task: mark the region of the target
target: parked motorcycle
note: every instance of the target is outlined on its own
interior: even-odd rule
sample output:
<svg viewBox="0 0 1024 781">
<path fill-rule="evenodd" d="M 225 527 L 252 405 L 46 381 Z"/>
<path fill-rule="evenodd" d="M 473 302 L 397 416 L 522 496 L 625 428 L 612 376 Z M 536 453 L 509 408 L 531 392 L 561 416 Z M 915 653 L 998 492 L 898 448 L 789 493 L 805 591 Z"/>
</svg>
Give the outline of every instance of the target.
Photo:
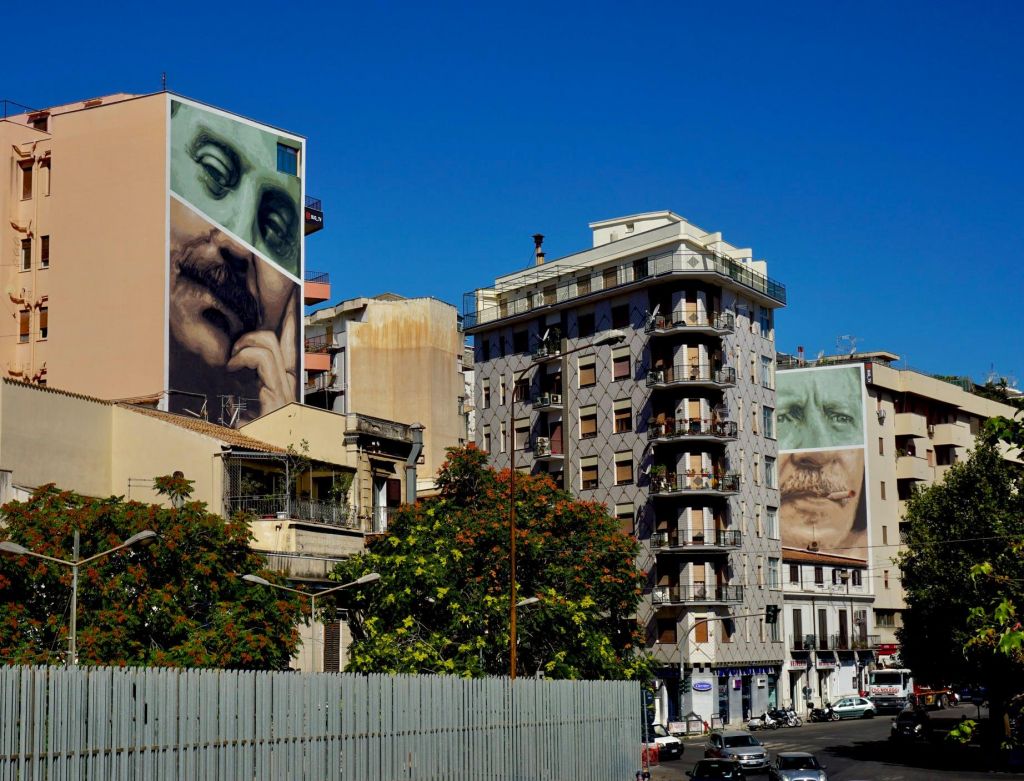
<svg viewBox="0 0 1024 781">
<path fill-rule="evenodd" d="M 788 727 L 800 727 L 803 721 L 793 708 L 790 707 L 779 710 L 779 716 L 782 720 L 784 725 Z"/>
<path fill-rule="evenodd" d="M 812 708 L 809 714 L 809 720 L 813 722 L 835 721 L 839 718 L 833 709 L 831 703 L 826 702 L 824 707 L 816 707 Z"/>
<path fill-rule="evenodd" d="M 749 720 L 747 724 L 748 730 L 753 731 L 760 729 L 778 729 L 781 723 L 775 719 L 767 711 L 759 717 L 754 717 Z"/>
</svg>

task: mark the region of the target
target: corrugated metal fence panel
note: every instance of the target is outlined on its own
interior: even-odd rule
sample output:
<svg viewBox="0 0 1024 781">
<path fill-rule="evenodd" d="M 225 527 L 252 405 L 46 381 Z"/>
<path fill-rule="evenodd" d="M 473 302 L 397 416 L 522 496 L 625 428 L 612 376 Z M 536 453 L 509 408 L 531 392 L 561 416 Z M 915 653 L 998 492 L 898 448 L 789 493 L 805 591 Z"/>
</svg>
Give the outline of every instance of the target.
<svg viewBox="0 0 1024 781">
<path fill-rule="evenodd" d="M 115 668 L 0 667 L 0 781 L 275 781 L 393 779 L 408 781 L 556 781 L 569 778 L 620 781 L 635 773 L 639 750 L 637 736 L 639 692 L 638 683 L 489 679 L 465 680 L 452 677 L 277 673 L 229 671 Z"/>
</svg>

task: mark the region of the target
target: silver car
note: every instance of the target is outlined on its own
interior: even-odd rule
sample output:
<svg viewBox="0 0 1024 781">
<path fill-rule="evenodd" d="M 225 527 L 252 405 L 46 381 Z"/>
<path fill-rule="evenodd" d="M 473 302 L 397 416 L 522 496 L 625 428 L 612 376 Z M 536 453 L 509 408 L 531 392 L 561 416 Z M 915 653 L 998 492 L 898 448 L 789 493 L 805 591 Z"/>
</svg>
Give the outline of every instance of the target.
<svg viewBox="0 0 1024 781">
<path fill-rule="evenodd" d="M 804 752 L 786 752 L 777 754 L 775 761 L 769 769 L 769 781 L 827 781 L 826 768 L 818 763 L 816 757 L 812 754 Z"/>
<path fill-rule="evenodd" d="M 756 771 L 769 769 L 769 761 L 767 751 L 761 742 L 747 731 L 737 730 L 717 730 L 710 733 L 704 751 L 705 758 L 712 758 L 731 759 L 737 762 L 744 771 Z"/>
</svg>

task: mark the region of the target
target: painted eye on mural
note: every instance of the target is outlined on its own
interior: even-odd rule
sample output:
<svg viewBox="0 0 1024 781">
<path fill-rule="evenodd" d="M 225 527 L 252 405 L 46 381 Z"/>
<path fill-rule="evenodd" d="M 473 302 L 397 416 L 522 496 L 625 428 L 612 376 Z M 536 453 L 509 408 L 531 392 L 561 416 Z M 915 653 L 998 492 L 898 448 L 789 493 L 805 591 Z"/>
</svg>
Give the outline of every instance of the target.
<svg viewBox="0 0 1024 781">
<path fill-rule="evenodd" d="M 262 194 L 258 210 L 258 226 L 261 237 L 272 254 L 282 261 L 294 260 L 298 250 L 298 213 L 292 198 L 285 192 L 275 189 L 269 189 Z"/>
<path fill-rule="evenodd" d="M 193 148 L 190 155 L 200 168 L 202 182 L 211 197 L 218 199 L 222 198 L 238 185 L 241 177 L 241 163 L 233 150 L 213 140 L 200 138 Z"/>
</svg>

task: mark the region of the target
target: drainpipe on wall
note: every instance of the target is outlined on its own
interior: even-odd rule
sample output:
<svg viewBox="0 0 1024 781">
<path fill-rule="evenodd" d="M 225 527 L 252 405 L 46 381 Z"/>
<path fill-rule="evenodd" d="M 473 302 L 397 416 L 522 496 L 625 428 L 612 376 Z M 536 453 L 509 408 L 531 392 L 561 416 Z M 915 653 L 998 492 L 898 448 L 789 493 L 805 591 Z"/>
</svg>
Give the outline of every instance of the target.
<svg viewBox="0 0 1024 781">
<path fill-rule="evenodd" d="M 405 461 L 406 479 L 406 504 L 415 504 L 417 495 L 416 476 L 416 463 L 423 449 L 423 432 L 426 427 L 419 423 L 412 423 L 410 427 L 412 439 L 412 446 L 409 455 Z"/>
</svg>

